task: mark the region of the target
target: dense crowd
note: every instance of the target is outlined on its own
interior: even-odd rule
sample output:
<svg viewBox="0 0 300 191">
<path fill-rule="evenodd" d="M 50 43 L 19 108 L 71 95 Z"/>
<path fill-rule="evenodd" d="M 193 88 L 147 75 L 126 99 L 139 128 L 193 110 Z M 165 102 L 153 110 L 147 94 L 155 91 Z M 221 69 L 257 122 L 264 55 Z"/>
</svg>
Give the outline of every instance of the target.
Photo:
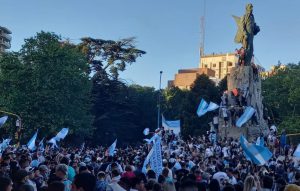
<svg viewBox="0 0 300 191">
<path fill-rule="evenodd" d="M 159 133 L 162 139 L 162 145 L 163 169 L 161 174 L 157 174 L 148 167 L 146 174 L 142 172 L 143 163 L 152 145 L 146 144 L 133 147 L 117 148 L 112 156 L 105 156 L 105 148 L 69 148 L 49 149 L 49 147 L 42 151 L 31 152 L 27 149 L 10 146 L 2 153 L 0 175 L 0 191 L 70 191 L 122 191 L 126 190 L 137 191 L 191 191 L 195 190 L 204 191 L 284 191 L 295 191 L 300 190 L 300 167 L 299 160 L 292 156 L 296 146 L 286 144 L 282 149 L 280 144 L 271 144 L 266 137 L 266 143 L 273 153 L 273 158 L 262 166 L 258 166 L 247 160 L 244 155 L 238 140 L 232 139 L 219 139 L 213 142 L 208 134 L 201 137 L 191 137 L 184 141 L 172 132 L 163 130 Z"/>
</svg>

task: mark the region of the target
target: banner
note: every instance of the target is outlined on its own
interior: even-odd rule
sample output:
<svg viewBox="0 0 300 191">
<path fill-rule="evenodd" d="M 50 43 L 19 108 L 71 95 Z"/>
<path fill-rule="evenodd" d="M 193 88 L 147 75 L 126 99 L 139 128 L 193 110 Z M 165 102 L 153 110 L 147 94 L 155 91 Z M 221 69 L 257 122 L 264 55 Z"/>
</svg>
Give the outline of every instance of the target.
<svg viewBox="0 0 300 191">
<path fill-rule="evenodd" d="M 255 109 L 253 107 L 249 106 L 245 108 L 245 110 L 241 117 L 236 121 L 236 126 L 239 127 L 240 127 L 248 121 L 252 116 L 255 112 Z"/>
<path fill-rule="evenodd" d="M 29 141 L 27 144 L 28 149 L 32 151 L 35 150 L 35 146 L 36 148 L 35 144 L 38 132 L 38 129 L 35 134 L 33 136 Z"/>
<path fill-rule="evenodd" d="M 142 172 L 145 174 L 147 173 L 147 165 L 149 164 L 150 160 L 151 156 L 152 158 L 153 152 L 153 146 L 152 148 L 145 159 L 144 163 L 143 164 Z"/>
<path fill-rule="evenodd" d="M 153 153 L 151 157 L 150 158 L 150 165 L 152 170 L 156 173 L 156 177 L 158 177 L 162 172 L 163 167 L 162 165 L 162 161 L 161 144 L 161 138 L 158 136 L 155 141 L 153 147 Z"/>
<path fill-rule="evenodd" d="M 180 120 L 169 121 L 165 120 L 164 116 L 162 114 L 162 125 L 165 129 L 172 130 L 173 130 L 174 134 L 177 134 L 177 136 L 180 132 Z"/>
</svg>

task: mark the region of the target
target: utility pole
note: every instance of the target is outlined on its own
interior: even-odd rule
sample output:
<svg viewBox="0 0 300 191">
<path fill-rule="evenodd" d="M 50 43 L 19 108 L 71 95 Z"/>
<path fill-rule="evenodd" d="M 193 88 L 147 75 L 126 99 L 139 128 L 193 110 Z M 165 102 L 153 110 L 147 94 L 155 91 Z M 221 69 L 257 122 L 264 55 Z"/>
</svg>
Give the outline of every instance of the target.
<svg viewBox="0 0 300 191">
<path fill-rule="evenodd" d="M 160 71 L 160 76 L 159 87 L 158 102 L 158 121 L 157 128 L 160 128 L 160 111 L 161 107 L 160 109 L 161 105 L 161 79 L 163 71 Z"/>
</svg>

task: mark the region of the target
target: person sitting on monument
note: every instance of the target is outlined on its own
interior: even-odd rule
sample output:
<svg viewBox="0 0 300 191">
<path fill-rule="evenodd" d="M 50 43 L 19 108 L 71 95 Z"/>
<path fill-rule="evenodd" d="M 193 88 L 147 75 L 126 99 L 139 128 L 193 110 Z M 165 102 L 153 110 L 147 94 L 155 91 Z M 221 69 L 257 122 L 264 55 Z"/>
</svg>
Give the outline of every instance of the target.
<svg viewBox="0 0 300 191">
<path fill-rule="evenodd" d="M 221 96 L 221 105 L 223 106 L 227 106 L 228 104 L 228 96 L 226 91 L 222 93 L 224 94 Z"/>
<path fill-rule="evenodd" d="M 227 127 L 229 118 L 228 113 L 228 112 L 227 108 L 223 107 L 222 110 L 222 114 L 225 126 L 226 127 Z"/>
</svg>

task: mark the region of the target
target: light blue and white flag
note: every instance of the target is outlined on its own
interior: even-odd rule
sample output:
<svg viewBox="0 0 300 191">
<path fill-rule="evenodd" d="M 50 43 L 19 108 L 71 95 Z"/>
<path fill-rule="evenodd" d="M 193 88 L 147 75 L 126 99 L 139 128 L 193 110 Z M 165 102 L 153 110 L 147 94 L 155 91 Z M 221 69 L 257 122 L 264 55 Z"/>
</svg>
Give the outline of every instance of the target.
<svg viewBox="0 0 300 191">
<path fill-rule="evenodd" d="M 36 148 L 35 144 L 38 132 L 38 129 L 35 134 L 33 136 L 29 141 L 27 144 L 28 149 L 32 151 L 36 149 L 35 146 Z"/>
<path fill-rule="evenodd" d="M 42 151 L 46 150 L 44 148 L 44 137 L 39 143 L 38 147 L 40 148 L 37 148 L 41 151 Z"/>
<path fill-rule="evenodd" d="M 215 103 L 214 102 L 210 102 L 207 108 L 206 107 L 206 112 L 214 111 L 215 110 L 219 108 L 219 107 L 220 106 Z"/>
<path fill-rule="evenodd" d="M 107 150 L 106 152 L 106 156 L 114 156 L 114 152 L 116 147 L 117 142 L 117 138 Z"/>
<path fill-rule="evenodd" d="M 150 130 L 148 129 L 150 128 L 146 128 L 143 130 L 143 134 L 146 136 L 149 135 Z"/>
<path fill-rule="evenodd" d="M 153 153 L 151 158 L 150 159 L 150 163 L 151 169 L 156 173 L 157 179 L 162 172 L 163 167 L 162 164 L 162 160 L 161 143 L 161 138 L 158 136 L 157 136 L 154 142 L 153 149 Z"/>
<path fill-rule="evenodd" d="M 67 135 L 69 131 L 69 128 L 63 128 L 56 136 L 56 140 L 59 141 L 62 139 L 63 140 Z"/>
<path fill-rule="evenodd" d="M 297 158 L 300 158 L 300 145 L 299 143 L 295 151 L 294 152 L 293 156 Z"/>
<path fill-rule="evenodd" d="M 256 141 L 256 145 L 263 146 L 264 146 L 264 138 L 262 137 L 258 137 Z"/>
<path fill-rule="evenodd" d="M 0 145 L 0 153 L 1 153 L 9 146 L 11 139 L 7 139 L 3 140 L 3 141 Z"/>
<path fill-rule="evenodd" d="M 0 127 L 2 127 L 4 125 L 8 118 L 8 116 L 4 116 L 0 118 Z"/>
<path fill-rule="evenodd" d="M 182 169 L 182 166 L 181 165 L 177 160 L 175 164 L 174 163 L 174 167 L 177 171 L 178 170 Z"/>
<path fill-rule="evenodd" d="M 244 136 L 241 136 L 240 139 L 241 146 L 246 155 L 251 159 L 251 161 L 257 165 L 263 165 L 272 157 L 272 153 L 268 150 L 268 148 L 254 144 L 250 143 L 246 140 Z"/>
<path fill-rule="evenodd" d="M 47 142 L 52 144 L 51 148 L 54 148 L 52 149 L 57 148 L 58 148 L 56 137 L 54 137 L 52 138 Z"/>
<path fill-rule="evenodd" d="M 245 108 L 245 110 L 241 117 L 236 121 L 236 126 L 239 127 L 240 127 L 248 121 L 252 116 L 255 112 L 255 109 L 253 107 L 249 106 Z"/>
<path fill-rule="evenodd" d="M 203 99 L 201 99 L 201 101 L 198 107 L 197 111 L 197 115 L 200 117 L 204 115 L 208 112 L 213 111 L 219 108 L 219 105 L 215 104 L 217 103 L 211 102 L 209 104 Z"/>
<path fill-rule="evenodd" d="M 197 114 L 199 117 L 204 115 L 205 113 L 206 115 L 207 110 L 206 110 L 208 106 L 208 103 L 203 99 L 201 99 L 201 101 L 199 105 L 197 110 Z"/>
<path fill-rule="evenodd" d="M 147 173 L 147 165 L 149 164 L 150 160 L 151 156 L 152 158 L 153 152 L 153 146 L 152 148 L 145 159 L 144 163 L 143 164 L 142 172 L 145 174 Z"/>
<path fill-rule="evenodd" d="M 180 120 L 167 121 L 162 114 L 162 125 L 165 129 L 169 130 L 173 130 L 174 134 L 179 134 L 180 132 Z"/>
</svg>

